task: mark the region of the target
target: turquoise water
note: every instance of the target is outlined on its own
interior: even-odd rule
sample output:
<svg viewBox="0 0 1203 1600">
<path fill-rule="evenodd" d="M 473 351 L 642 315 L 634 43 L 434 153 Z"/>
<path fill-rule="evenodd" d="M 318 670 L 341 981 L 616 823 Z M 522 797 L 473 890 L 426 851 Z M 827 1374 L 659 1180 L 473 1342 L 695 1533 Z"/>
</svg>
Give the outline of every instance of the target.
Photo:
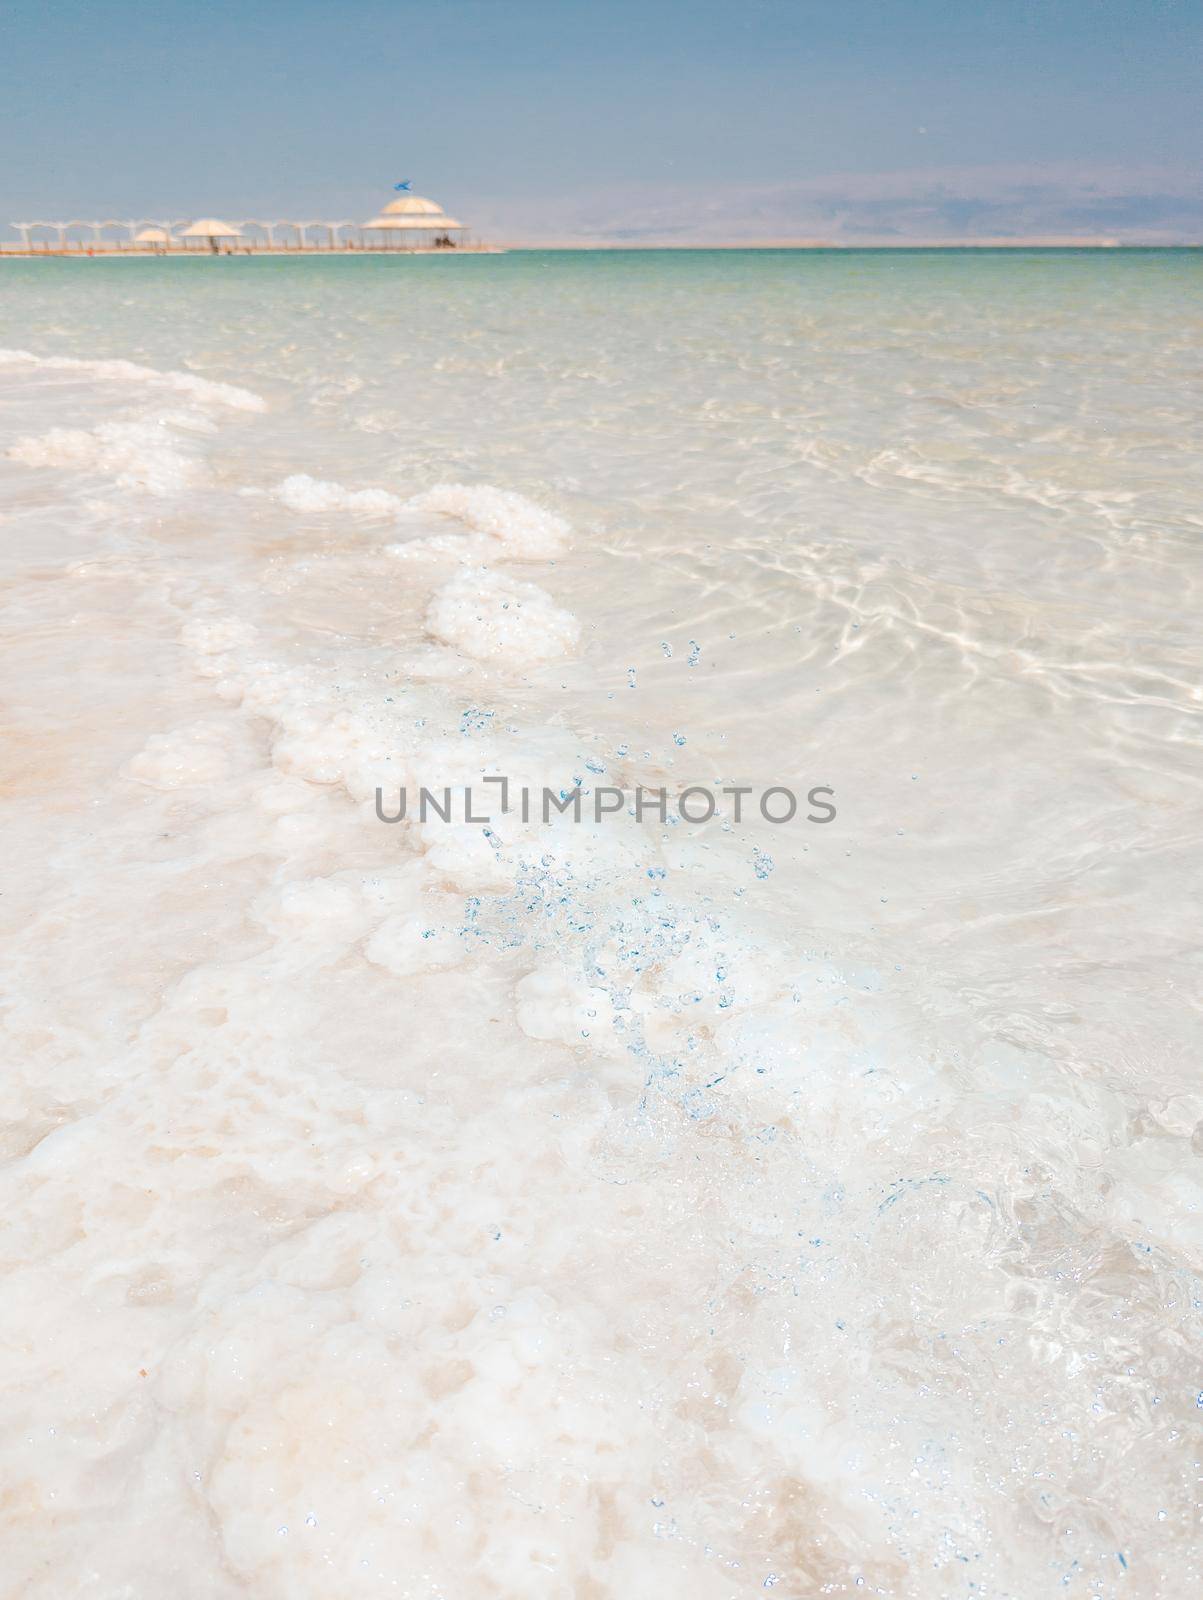
<svg viewBox="0 0 1203 1600">
<path fill-rule="evenodd" d="M 9 588 L 11 798 L 15 1115 L 5 1206 L 27 1232 L 14 1260 L 22 1347 L 4 1405 L 12 1436 L 30 1594 L 75 1593 L 87 1568 L 132 1595 L 160 1593 L 175 1559 L 137 1532 L 153 1517 L 209 1595 L 643 1595 L 1158 1596 L 1193 1588 L 1200 1231 L 1197 924 L 1203 255 L 1196 251 L 613 251 L 437 257 L 0 262 L 0 345 L 38 359 L 0 359 L 0 511 Z M 829 787 L 835 821 L 497 826 L 378 823 L 376 785 L 463 785 L 500 772 L 534 785 Z"/>
</svg>

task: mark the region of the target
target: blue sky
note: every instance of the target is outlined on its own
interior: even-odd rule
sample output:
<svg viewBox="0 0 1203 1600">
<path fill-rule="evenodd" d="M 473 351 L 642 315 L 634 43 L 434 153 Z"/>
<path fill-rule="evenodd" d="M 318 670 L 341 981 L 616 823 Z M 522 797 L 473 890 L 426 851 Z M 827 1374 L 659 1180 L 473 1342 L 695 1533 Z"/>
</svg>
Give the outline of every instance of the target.
<svg viewBox="0 0 1203 1600">
<path fill-rule="evenodd" d="M 1195 163 L 1203 142 L 1203 8 L 1194 0 L 513 0 L 237 0 L 5 0 L 0 9 L 0 115 L 4 126 L 0 217 L 230 214 L 367 217 L 402 176 L 499 238 L 928 237 L 1068 233 L 1203 239 L 1203 190 Z"/>
</svg>

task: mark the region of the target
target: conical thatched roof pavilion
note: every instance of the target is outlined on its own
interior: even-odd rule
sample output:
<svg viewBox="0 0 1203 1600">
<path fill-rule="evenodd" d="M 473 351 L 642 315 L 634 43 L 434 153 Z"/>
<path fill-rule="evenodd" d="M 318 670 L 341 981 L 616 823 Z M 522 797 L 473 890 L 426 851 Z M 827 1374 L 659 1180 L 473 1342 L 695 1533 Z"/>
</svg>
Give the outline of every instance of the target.
<svg viewBox="0 0 1203 1600">
<path fill-rule="evenodd" d="M 384 207 L 380 214 L 362 225 L 363 232 L 380 236 L 379 243 L 390 244 L 390 234 L 411 247 L 426 242 L 420 237 L 427 234 L 435 243 L 445 239 L 450 244 L 449 234 L 463 230 L 465 225 L 445 213 L 439 204 L 425 197 L 407 194 L 394 200 Z"/>
</svg>

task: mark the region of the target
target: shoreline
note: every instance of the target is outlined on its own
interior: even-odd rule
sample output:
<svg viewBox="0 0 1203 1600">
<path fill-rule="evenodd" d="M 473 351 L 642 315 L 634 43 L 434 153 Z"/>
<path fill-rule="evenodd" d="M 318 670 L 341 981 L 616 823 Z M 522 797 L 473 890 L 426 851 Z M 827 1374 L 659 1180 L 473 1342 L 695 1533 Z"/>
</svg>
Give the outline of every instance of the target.
<svg viewBox="0 0 1203 1600">
<path fill-rule="evenodd" d="M 330 248 L 322 247 L 283 249 L 257 248 L 218 252 L 181 249 L 159 250 L 97 245 L 75 247 L 31 248 L 0 242 L 0 258 L 85 260 L 92 259 L 204 259 L 261 256 L 288 258 L 303 256 L 421 256 L 452 257 L 458 255 L 502 254 L 510 247 L 491 245 L 403 249 L 371 248 Z"/>
<path fill-rule="evenodd" d="M 272 258 L 439 257 L 452 259 L 467 255 L 499 255 L 515 252 L 583 253 L 663 252 L 688 253 L 730 252 L 895 253 L 1044 251 L 1051 253 L 1074 251 L 1117 253 L 1203 250 L 1203 241 L 1148 242 L 1089 239 L 1045 239 L 882 242 L 878 241 L 848 242 L 801 240 L 765 240 L 709 243 L 516 241 L 495 245 L 459 246 L 454 249 L 418 248 L 411 249 L 335 248 L 324 247 L 281 249 L 257 248 L 225 252 L 139 249 L 116 247 L 25 248 L 0 241 L 0 260 L 190 260 Z"/>
<path fill-rule="evenodd" d="M 719 251 L 790 250 L 840 253 L 865 251 L 892 252 L 983 250 L 1130 250 L 1203 249 L 1203 241 L 1127 241 L 1109 237 L 1074 238 L 1070 237 L 1039 236 L 1030 238 L 932 239 L 900 241 L 874 239 L 847 241 L 791 238 L 679 243 L 660 241 L 554 241 L 532 242 L 507 241 L 502 248 L 509 250 L 586 251 Z"/>
</svg>

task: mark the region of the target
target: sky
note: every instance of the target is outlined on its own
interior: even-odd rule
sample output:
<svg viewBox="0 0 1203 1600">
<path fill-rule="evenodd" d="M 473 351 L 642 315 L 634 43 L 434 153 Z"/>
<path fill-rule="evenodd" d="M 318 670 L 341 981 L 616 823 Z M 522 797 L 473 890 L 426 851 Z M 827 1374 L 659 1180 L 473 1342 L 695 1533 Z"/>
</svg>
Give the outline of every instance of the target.
<svg viewBox="0 0 1203 1600">
<path fill-rule="evenodd" d="M 0 0 L 0 223 L 43 217 L 291 217 L 365 220 L 403 179 L 498 241 L 696 242 L 789 237 L 884 242 L 942 238 L 1111 236 L 1140 242 L 1203 241 L 1203 6 L 1192 0 L 379 0 Z"/>
</svg>

